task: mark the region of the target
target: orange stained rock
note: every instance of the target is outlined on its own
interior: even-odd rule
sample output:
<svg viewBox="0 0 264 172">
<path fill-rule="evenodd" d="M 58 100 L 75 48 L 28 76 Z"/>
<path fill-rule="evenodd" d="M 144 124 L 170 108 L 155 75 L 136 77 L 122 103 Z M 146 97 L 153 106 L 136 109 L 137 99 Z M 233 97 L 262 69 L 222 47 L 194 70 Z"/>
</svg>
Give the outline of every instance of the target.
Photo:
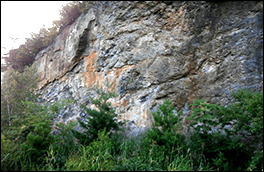
<svg viewBox="0 0 264 172">
<path fill-rule="evenodd" d="M 143 113 L 143 119 L 146 119 L 146 115 L 147 114 Z"/>
<path fill-rule="evenodd" d="M 95 60 L 97 56 L 98 52 L 90 52 L 90 55 L 86 57 L 85 56 L 85 61 L 86 71 L 89 72 L 94 72 L 95 70 Z"/>
<path fill-rule="evenodd" d="M 103 77 L 101 72 L 96 72 L 95 69 L 95 60 L 97 56 L 98 52 L 90 52 L 90 55 L 86 57 L 85 58 L 85 62 L 86 72 L 84 73 L 85 79 L 85 85 L 89 88 L 90 88 L 95 85 L 102 87 Z"/>
<path fill-rule="evenodd" d="M 103 77 L 101 72 L 86 72 L 85 75 L 85 84 L 88 88 L 92 88 L 94 86 L 102 87 L 103 85 Z"/>
<path fill-rule="evenodd" d="M 125 100 L 120 104 L 124 107 L 126 107 L 127 103 L 128 100 Z"/>
<path fill-rule="evenodd" d="M 120 75 L 124 73 L 129 69 L 133 68 L 135 65 L 124 65 L 126 66 L 122 66 L 121 68 L 114 68 L 114 78 L 112 78 L 113 86 L 115 89 L 116 92 L 117 90 L 117 77 L 118 79 Z"/>
<path fill-rule="evenodd" d="M 130 68 L 134 67 L 134 65 L 127 65 L 120 68 L 115 68 L 113 69 L 114 73 L 114 76 L 109 76 L 110 72 L 96 72 L 96 66 L 95 62 L 98 54 L 98 52 L 90 52 L 90 55 L 84 58 L 85 59 L 85 63 L 86 71 L 83 75 L 85 76 L 85 85 L 89 88 L 90 88 L 96 85 L 100 87 L 103 87 L 105 83 L 104 84 L 104 79 L 103 74 L 106 74 L 106 80 L 114 85 L 111 86 L 116 89 L 114 90 L 117 91 L 117 79 L 119 76 Z"/>
<path fill-rule="evenodd" d="M 124 66 L 120 67 L 122 68 L 115 68 L 115 72 L 114 70 L 115 74 L 114 73 L 116 79 L 117 78 L 118 78 L 121 73 L 123 73 L 129 69 L 134 67 L 136 65 L 126 65 Z"/>
</svg>

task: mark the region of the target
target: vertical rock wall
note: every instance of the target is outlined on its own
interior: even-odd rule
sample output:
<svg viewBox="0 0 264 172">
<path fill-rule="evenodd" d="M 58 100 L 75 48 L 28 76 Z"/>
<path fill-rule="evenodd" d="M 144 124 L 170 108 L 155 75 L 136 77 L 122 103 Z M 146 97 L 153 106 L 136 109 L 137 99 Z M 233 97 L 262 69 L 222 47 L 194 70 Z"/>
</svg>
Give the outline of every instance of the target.
<svg viewBox="0 0 264 172">
<path fill-rule="evenodd" d="M 119 120 L 128 120 L 127 124 L 128 134 L 137 135 L 143 131 L 146 127 L 150 127 L 153 119 L 151 112 L 156 111 L 157 107 L 168 98 L 173 101 L 178 110 L 198 99 L 202 98 L 212 103 L 219 103 L 226 106 L 231 100 L 230 92 L 240 88 L 245 88 L 263 91 L 263 2 L 221 2 L 217 3 L 201 1 L 195 2 L 178 2 L 174 1 L 156 2 L 114 2 L 101 2 L 79 17 L 72 25 L 65 28 L 52 44 L 37 55 L 35 64 L 37 65 L 40 80 L 38 93 L 41 95 L 40 102 L 54 102 L 60 99 L 74 99 L 75 103 L 67 107 L 58 114 L 55 122 L 65 122 L 87 116 L 79 105 L 84 104 L 88 107 L 92 108 L 89 98 L 96 95 L 92 87 L 96 85 L 105 89 L 106 82 L 111 82 L 119 96 L 111 100 L 112 104 L 124 112 Z"/>
</svg>

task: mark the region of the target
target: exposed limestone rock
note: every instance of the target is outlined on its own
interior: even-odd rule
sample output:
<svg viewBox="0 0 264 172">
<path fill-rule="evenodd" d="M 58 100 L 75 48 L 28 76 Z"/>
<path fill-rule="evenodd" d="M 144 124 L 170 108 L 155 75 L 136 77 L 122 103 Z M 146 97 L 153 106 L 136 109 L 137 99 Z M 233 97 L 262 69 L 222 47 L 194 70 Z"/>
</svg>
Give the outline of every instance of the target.
<svg viewBox="0 0 264 172">
<path fill-rule="evenodd" d="M 151 112 L 156 111 L 159 105 L 169 98 L 173 101 L 178 110 L 198 99 L 202 98 L 209 102 L 225 105 L 230 102 L 230 92 L 240 88 L 245 88 L 263 91 L 263 7 L 260 2 L 225 2 L 217 3 L 200 1 L 194 2 L 132 2 L 124 1 L 122 2 L 101 2 L 79 17 L 72 25 L 65 28 L 52 44 L 37 55 L 36 60 L 40 80 L 39 89 L 41 96 L 41 101 L 48 102 L 53 102 L 63 98 L 75 100 L 75 104 L 65 108 L 57 117 L 56 122 L 65 122 L 88 115 L 80 108 L 81 103 L 91 107 L 89 97 L 96 96 L 92 88 L 96 85 L 105 88 L 107 81 L 112 82 L 114 87 L 118 94 L 116 98 L 111 100 L 112 104 L 124 112 L 120 120 L 129 120 L 126 124 L 130 135 L 136 135 L 143 131 L 146 127 L 150 127 L 153 121 Z"/>
</svg>

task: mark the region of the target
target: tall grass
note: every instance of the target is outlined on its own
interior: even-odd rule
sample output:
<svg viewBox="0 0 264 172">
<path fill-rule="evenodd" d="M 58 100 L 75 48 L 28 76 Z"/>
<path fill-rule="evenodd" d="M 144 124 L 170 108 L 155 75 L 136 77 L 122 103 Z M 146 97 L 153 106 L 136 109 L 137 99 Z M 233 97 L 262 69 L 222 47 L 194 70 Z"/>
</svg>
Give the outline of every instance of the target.
<svg viewBox="0 0 264 172">
<path fill-rule="evenodd" d="M 99 133 L 99 138 L 94 141 L 87 146 L 80 145 L 68 153 L 68 155 L 64 154 L 60 155 L 60 151 L 53 145 L 50 146 L 45 159 L 42 165 L 33 163 L 30 158 L 25 154 L 15 152 L 2 159 L 1 168 L 3 170 L 7 170 L 8 168 L 5 163 L 12 164 L 12 168 L 8 170 L 37 171 L 109 171 L 184 171 L 213 171 L 211 170 L 218 171 L 217 168 L 210 167 L 205 158 L 201 157 L 200 159 L 193 160 L 193 154 L 189 148 L 186 154 L 177 154 L 176 151 L 172 151 L 169 155 L 163 157 L 162 153 L 163 149 L 155 143 L 152 143 L 147 152 L 142 139 L 139 143 L 138 138 L 124 139 L 119 139 L 121 140 L 117 148 L 115 144 L 117 144 L 114 139 L 109 138 L 108 134 L 104 131 Z M 167 163 L 166 167 L 161 163 Z M 253 170 L 255 167 L 251 167 Z"/>
</svg>

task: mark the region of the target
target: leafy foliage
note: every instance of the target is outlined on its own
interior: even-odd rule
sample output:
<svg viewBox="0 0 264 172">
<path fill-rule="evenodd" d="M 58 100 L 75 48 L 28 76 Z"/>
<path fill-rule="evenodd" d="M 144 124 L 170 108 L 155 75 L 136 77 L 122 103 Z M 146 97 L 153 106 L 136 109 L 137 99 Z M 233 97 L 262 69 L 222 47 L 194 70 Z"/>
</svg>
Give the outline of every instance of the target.
<svg viewBox="0 0 264 172">
<path fill-rule="evenodd" d="M 111 131 L 110 135 L 112 135 L 113 131 L 117 131 L 121 129 L 120 126 L 124 123 L 120 121 L 118 123 L 117 120 L 118 115 L 115 112 L 115 108 L 111 106 L 110 102 L 106 102 L 111 98 L 116 96 L 116 94 L 112 91 L 105 91 L 98 89 L 96 89 L 96 93 L 100 96 L 99 97 L 98 99 L 91 98 L 91 103 L 92 103 L 99 109 L 97 110 L 93 109 L 89 109 L 84 106 L 82 106 L 86 111 L 89 115 L 87 118 L 89 122 L 85 123 L 79 119 L 78 120 L 81 126 L 87 130 L 83 133 L 73 130 L 74 136 L 78 139 L 81 144 L 87 145 L 98 137 L 98 132 L 103 129 L 105 128 L 107 133 Z"/>
<path fill-rule="evenodd" d="M 3 170 L 38 170 L 39 167 L 44 166 L 45 158 L 49 149 L 50 145 L 58 143 L 58 140 L 52 135 L 50 133 L 52 129 L 53 119 L 53 115 L 58 112 L 61 108 L 70 102 L 63 101 L 61 102 L 57 102 L 51 105 L 38 105 L 37 100 L 37 96 L 34 92 L 37 85 L 36 67 L 32 66 L 24 68 L 24 72 L 20 73 L 11 68 L 10 68 L 5 72 L 2 80 L 1 89 L 1 144 L 1 168 Z"/>
<path fill-rule="evenodd" d="M 54 113 L 57 113 L 59 109 L 60 109 L 65 105 L 66 101 L 58 102 L 50 106 L 50 107 L 38 105 L 36 102 L 28 101 L 21 101 L 25 108 L 23 112 L 24 114 L 24 118 L 22 121 L 20 118 L 20 122 L 22 125 L 22 127 L 16 126 L 13 127 L 14 135 L 17 136 L 15 139 L 10 138 L 18 145 L 8 153 L 13 152 L 16 156 L 11 155 L 10 158 L 15 157 L 15 160 L 9 159 L 2 159 L 2 161 L 6 166 L 1 166 L 2 169 L 7 169 L 11 168 L 23 170 L 28 170 L 34 167 L 31 166 L 42 165 L 45 161 L 45 157 L 50 146 L 55 143 L 55 139 L 53 135 L 50 134 L 52 127 L 53 122 L 52 118 Z M 7 135 L 10 134 L 6 131 L 3 132 Z M 4 140 L 5 142 L 9 140 Z"/>
<path fill-rule="evenodd" d="M 163 165 L 163 168 L 167 167 L 170 162 L 171 162 L 171 158 L 170 157 L 176 154 L 181 154 L 185 152 L 186 150 L 184 143 L 185 136 L 180 134 L 181 128 L 180 120 L 179 116 L 176 116 L 173 111 L 176 109 L 171 104 L 172 102 L 167 99 L 164 103 L 165 104 L 160 105 L 158 110 L 156 111 L 158 112 L 153 113 L 154 121 L 155 121 L 153 125 L 152 129 L 147 131 L 147 136 L 143 142 L 146 148 L 145 152 L 146 152 L 147 155 L 151 148 L 152 149 L 152 153 L 156 156 L 160 157 L 160 160 Z M 158 145 L 154 149 L 149 146 L 150 145 L 154 143 Z M 169 159 L 168 161 L 166 158 L 167 156 Z"/>
<path fill-rule="evenodd" d="M 78 143 L 74 138 L 74 137 L 71 131 L 74 127 L 76 124 L 76 122 L 71 122 L 67 125 L 62 123 L 56 124 L 57 133 L 54 138 L 54 143 L 50 145 L 48 150 L 47 151 L 47 156 L 45 157 L 46 161 L 46 168 L 47 168 L 52 171 L 57 170 L 65 170 L 66 166 L 65 165 L 67 160 L 69 156 L 73 154 L 73 152 L 77 152 L 80 145 Z"/>
<path fill-rule="evenodd" d="M 111 153 L 111 149 L 113 142 L 109 137 L 109 133 L 110 132 L 106 133 L 106 129 L 102 129 L 104 130 L 100 130 L 98 134 L 98 138 L 92 142 L 91 143 L 90 145 L 80 147 L 80 151 L 81 155 L 72 155 L 68 160 L 66 164 L 66 170 L 73 171 L 110 171 L 114 163 Z"/>
<path fill-rule="evenodd" d="M 11 68 L 8 69 L 4 74 L 2 79 L 1 88 L 1 131 L 6 130 L 7 130 L 13 126 L 20 126 L 21 128 L 21 123 L 24 119 L 24 115 L 23 110 L 24 112 L 25 105 L 20 102 L 23 101 L 36 101 L 36 95 L 34 95 L 34 91 L 37 85 L 37 80 L 36 69 L 33 65 L 32 67 L 26 67 L 23 73 L 20 73 Z"/>
<path fill-rule="evenodd" d="M 240 90 L 232 93 L 236 101 L 232 103 L 227 107 L 223 107 L 219 105 L 206 103 L 204 100 L 196 100 L 192 106 L 196 107 L 192 109 L 194 115 L 189 119 L 194 121 L 191 125 L 193 131 L 192 136 L 189 138 L 191 150 L 200 156 L 204 155 L 209 161 L 208 161 L 211 165 L 220 170 L 246 170 L 250 162 L 250 157 L 254 156 L 253 151 L 258 149 L 257 144 L 263 142 L 263 94 L 246 90 Z M 221 131 L 212 131 L 212 128 L 218 128 L 226 132 L 222 135 Z M 263 162 L 259 162 L 256 166 L 263 169 Z"/>
<path fill-rule="evenodd" d="M 17 156 L 15 153 L 16 148 L 17 150 L 18 145 L 16 145 L 13 141 L 13 140 L 8 139 L 1 131 L 1 170 L 8 170 L 12 169 L 13 166 L 17 166 L 17 160 L 16 162 Z M 14 160 L 16 161 L 11 161 Z"/>
<path fill-rule="evenodd" d="M 250 164 L 248 168 L 247 169 L 247 170 L 252 171 L 263 171 L 263 150 L 259 151 L 254 151 L 254 155 L 251 158 Z"/>
<path fill-rule="evenodd" d="M 170 103 L 173 103 L 168 99 L 163 103 L 165 104 L 160 105 L 156 113 L 153 113 L 153 117 L 155 122 L 154 122 L 153 126 L 154 128 L 161 127 L 161 132 L 178 132 L 181 130 L 181 126 L 179 122 L 180 122 L 180 118 L 174 114 L 174 110 L 175 110 L 174 106 Z"/>
<path fill-rule="evenodd" d="M 89 9 L 89 8 L 98 3 L 97 1 L 73 1 L 62 7 L 62 9 L 60 11 L 61 19 L 59 23 L 61 28 L 60 29 L 67 26 L 67 25 L 71 25 L 80 15 Z"/>
<path fill-rule="evenodd" d="M 47 150 L 50 145 L 54 141 L 54 137 L 53 136 L 49 134 L 51 130 L 52 120 L 51 114 L 45 113 L 45 109 L 31 102 L 26 102 L 28 106 L 28 110 L 26 115 L 27 115 L 25 123 L 21 130 L 20 137 L 21 148 L 25 156 L 32 158 L 29 160 L 34 161 L 36 161 L 37 165 L 43 162 L 43 155 L 45 155 Z M 32 114 L 32 111 L 34 111 L 34 114 Z"/>
</svg>

